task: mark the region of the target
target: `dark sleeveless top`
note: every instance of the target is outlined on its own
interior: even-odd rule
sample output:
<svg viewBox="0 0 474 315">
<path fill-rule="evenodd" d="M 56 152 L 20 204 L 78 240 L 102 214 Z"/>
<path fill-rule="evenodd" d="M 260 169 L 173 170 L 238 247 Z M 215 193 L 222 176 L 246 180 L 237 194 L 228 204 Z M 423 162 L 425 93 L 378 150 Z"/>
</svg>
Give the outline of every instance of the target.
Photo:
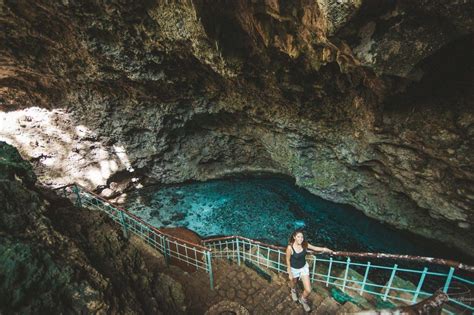
<svg viewBox="0 0 474 315">
<path fill-rule="evenodd" d="M 296 252 L 292 245 L 291 244 L 291 248 L 293 252 L 290 258 L 290 266 L 295 269 L 299 269 L 304 267 L 306 263 L 306 259 L 305 258 L 307 251 L 307 249 L 303 247 L 303 249 L 300 253 L 296 253 Z"/>
</svg>

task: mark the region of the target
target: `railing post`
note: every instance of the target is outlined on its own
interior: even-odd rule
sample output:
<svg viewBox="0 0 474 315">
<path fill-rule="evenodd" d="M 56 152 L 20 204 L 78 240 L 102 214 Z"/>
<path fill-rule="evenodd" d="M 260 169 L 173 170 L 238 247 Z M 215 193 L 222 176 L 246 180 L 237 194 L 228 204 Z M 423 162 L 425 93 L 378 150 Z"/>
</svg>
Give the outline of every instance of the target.
<svg viewBox="0 0 474 315">
<path fill-rule="evenodd" d="M 317 259 L 315 255 L 312 256 L 313 258 L 312 273 L 311 282 L 312 284 L 315 280 L 315 276 L 316 262 Z"/>
<path fill-rule="evenodd" d="M 195 247 L 193 247 L 194 255 L 194 260 L 196 263 L 196 270 L 198 267 L 197 268 L 198 263 L 197 252 Z"/>
<path fill-rule="evenodd" d="M 125 238 L 128 238 L 127 224 L 125 218 L 125 216 L 123 212 L 124 211 L 120 211 L 120 219 L 122 227 L 122 228 L 124 235 Z"/>
<path fill-rule="evenodd" d="M 415 293 L 413 297 L 412 302 L 414 305 L 417 301 L 417 299 L 421 290 L 425 277 L 427 273 L 428 269 L 429 268 L 425 267 L 421 276 Z"/>
<path fill-rule="evenodd" d="M 346 262 L 346 266 L 344 278 L 343 282 L 342 291 L 345 292 L 345 288 L 347 280 L 348 273 L 350 264 L 350 257 L 348 257 Z"/>
<path fill-rule="evenodd" d="M 206 252 L 207 266 L 207 270 L 209 274 L 210 284 L 210 289 L 213 290 L 214 288 L 214 281 L 213 276 L 212 263 L 210 250 Z"/>
<path fill-rule="evenodd" d="M 368 275 L 371 264 L 370 260 L 367 264 L 367 266 L 364 277 L 361 287 L 360 292 L 359 294 L 362 295 L 364 291 L 367 279 L 368 279 Z"/>
<path fill-rule="evenodd" d="M 162 244 L 163 253 L 165 260 L 166 265 L 168 266 L 169 264 L 168 258 L 167 249 L 165 238 L 165 237 L 161 235 L 160 240 L 161 246 Z"/>
<path fill-rule="evenodd" d="M 241 264 L 240 251 L 239 242 L 239 238 L 236 238 L 237 254 L 238 265 L 240 266 Z"/>
<path fill-rule="evenodd" d="M 253 262 L 252 261 L 252 244 L 253 243 L 249 242 L 249 250 L 247 254 L 247 261 Z"/>
<path fill-rule="evenodd" d="M 394 278 L 398 265 L 396 263 L 393 268 L 393 270 L 390 278 L 388 283 L 387 284 L 387 288 L 384 295 L 383 300 L 383 301 L 387 301 L 386 300 L 388 296 L 389 290 L 390 292 L 392 282 Z"/>
<path fill-rule="evenodd" d="M 80 194 L 79 189 L 75 184 L 72 189 L 73 189 L 73 191 L 76 195 L 76 204 L 75 202 L 76 207 L 82 207 L 82 203 Z"/>
<path fill-rule="evenodd" d="M 267 247 L 267 268 L 270 268 L 270 249 L 271 248 Z"/>
<path fill-rule="evenodd" d="M 256 259 L 257 265 L 261 266 L 260 265 L 260 246 L 261 245 L 257 244 L 257 248 Z"/>
<path fill-rule="evenodd" d="M 450 267 L 450 269 L 444 286 L 443 291 L 444 293 L 448 293 L 450 282 L 451 284 L 452 277 L 454 273 L 455 269 L 454 267 Z"/>
<path fill-rule="evenodd" d="M 229 260 L 229 250 L 230 252 L 229 247 L 228 241 L 225 241 L 225 248 L 227 260 Z"/>
<path fill-rule="evenodd" d="M 330 261 L 328 271 L 326 285 L 327 288 L 330 282 L 330 275 L 332 267 L 333 259 L 334 258 L 330 257 Z"/>
<path fill-rule="evenodd" d="M 164 238 L 163 235 L 158 235 L 158 236 L 160 239 L 161 251 L 162 249 L 163 256 L 165 256 L 165 245 L 163 241 Z"/>
<path fill-rule="evenodd" d="M 278 250 L 278 270 L 280 273 L 280 269 L 282 264 L 280 263 L 281 259 L 281 252 L 282 251 Z"/>
<path fill-rule="evenodd" d="M 185 249 L 185 256 L 186 262 L 189 266 L 190 262 L 189 264 L 188 248 L 186 244 L 187 243 L 183 243 L 183 245 Z"/>
</svg>

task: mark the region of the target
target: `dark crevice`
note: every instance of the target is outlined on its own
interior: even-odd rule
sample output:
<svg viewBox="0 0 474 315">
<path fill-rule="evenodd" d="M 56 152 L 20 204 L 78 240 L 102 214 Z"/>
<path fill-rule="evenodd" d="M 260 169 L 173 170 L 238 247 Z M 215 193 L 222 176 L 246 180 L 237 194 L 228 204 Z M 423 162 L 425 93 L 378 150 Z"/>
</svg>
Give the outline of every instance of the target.
<svg viewBox="0 0 474 315">
<path fill-rule="evenodd" d="M 414 82 L 402 81 L 402 85 L 407 84 L 403 92 L 397 94 L 385 104 L 385 111 L 395 111 L 408 110 L 412 109 L 413 104 L 432 107 L 442 106 L 449 106 L 450 109 L 460 109 L 468 107 L 472 107 L 472 101 L 467 101 L 474 91 L 474 61 L 471 54 L 474 50 L 474 34 L 468 34 L 446 45 L 432 55 L 421 61 L 416 67 L 423 71 L 423 78 L 418 82 Z"/>
</svg>

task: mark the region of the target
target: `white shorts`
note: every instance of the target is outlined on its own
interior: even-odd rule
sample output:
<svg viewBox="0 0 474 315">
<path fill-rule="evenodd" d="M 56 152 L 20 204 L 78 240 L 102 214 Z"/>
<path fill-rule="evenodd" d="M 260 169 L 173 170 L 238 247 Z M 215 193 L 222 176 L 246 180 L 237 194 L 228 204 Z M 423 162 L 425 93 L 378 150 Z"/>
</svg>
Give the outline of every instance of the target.
<svg viewBox="0 0 474 315">
<path fill-rule="evenodd" d="M 294 279 L 299 278 L 302 276 L 309 276 L 309 267 L 307 263 L 301 268 L 297 269 L 291 267 L 291 272 L 293 276 Z"/>
</svg>

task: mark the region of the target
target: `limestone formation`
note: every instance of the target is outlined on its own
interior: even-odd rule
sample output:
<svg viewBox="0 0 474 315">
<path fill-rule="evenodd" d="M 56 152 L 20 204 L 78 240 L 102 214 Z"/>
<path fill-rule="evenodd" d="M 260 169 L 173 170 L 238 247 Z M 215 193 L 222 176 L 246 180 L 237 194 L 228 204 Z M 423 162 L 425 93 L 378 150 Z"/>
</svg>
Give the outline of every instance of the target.
<svg viewBox="0 0 474 315">
<path fill-rule="evenodd" d="M 369 216 L 403 229 L 445 242 L 474 256 L 474 194 L 473 155 L 474 123 L 472 54 L 474 5 L 473 1 L 423 0 L 399 0 L 203 1 L 11 1 L 7 0 L 0 3 L 1 53 L 0 138 L 17 147 L 32 162 L 41 182 L 53 185 L 76 181 L 113 196 L 135 185 L 201 180 L 248 172 L 284 173 L 295 178 L 297 184 L 326 199 L 351 204 Z"/>
</svg>

